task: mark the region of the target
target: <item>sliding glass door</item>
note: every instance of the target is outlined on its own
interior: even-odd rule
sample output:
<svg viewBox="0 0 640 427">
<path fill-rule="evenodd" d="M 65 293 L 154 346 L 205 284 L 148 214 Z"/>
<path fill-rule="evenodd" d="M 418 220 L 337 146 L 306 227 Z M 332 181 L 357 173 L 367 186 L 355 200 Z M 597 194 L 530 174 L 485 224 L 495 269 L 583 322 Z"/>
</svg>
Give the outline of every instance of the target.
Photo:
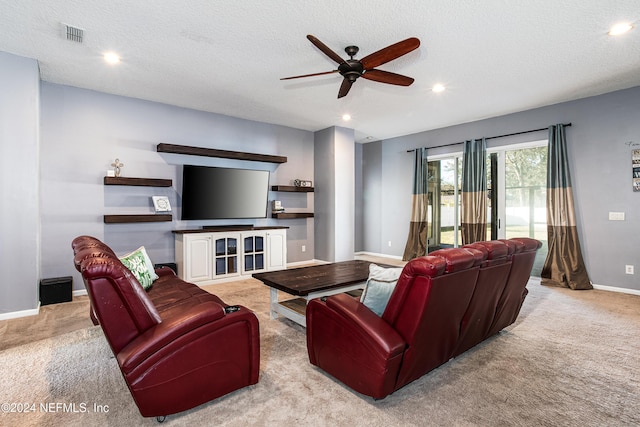
<svg viewBox="0 0 640 427">
<path fill-rule="evenodd" d="M 523 236 L 539 239 L 546 238 L 546 176 L 547 146 L 533 148 L 505 151 L 505 221 L 504 238 Z"/>
<path fill-rule="evenodd" d="M 543 246 L 538 252 L 536 262 L 532 275 L 539 276 L 547 253 L 546 194 L 547 152 L 547 144 L 545 140 L 522 147 L 505 148 L 495 152 L 496 180 L 492 188 L 495 192 L 495 199 L 497 203 L 497 224 L 492 224 L 492 231 L 499 238 L 528 237 L 537 239 L 543 242 Z"/>
<path fill-rule="evenodd" d="M 530 237 L 543 241 L 543 247 L 538 252 L 532 275 L 539 275 L 547 253 L 546 200 L 546 183 L 547 141 L 539 141 L 533 143 L 490 149 L 487 158 L 487 178 L 489 198 L 487 205 L 487 239 L 500 239 L 518 237 Z M 445 247 L 456 247 L 461 245 L 460 222 L 461 154 L 429 160 L 429 225 L 428 246 L 430 251 Z"/>
<path fill-rule="evenodd" d="M 458 246 L 461 240 L 460 227 L 460 204 L 459 195 L 461 187 L 461 161 L 459 157 L 450 157 L 428 162 L 429 174 L 429 208 L 428 212 L 429 218 L 428 250 L 433 251 L 441 248 Z"/>
</svg>

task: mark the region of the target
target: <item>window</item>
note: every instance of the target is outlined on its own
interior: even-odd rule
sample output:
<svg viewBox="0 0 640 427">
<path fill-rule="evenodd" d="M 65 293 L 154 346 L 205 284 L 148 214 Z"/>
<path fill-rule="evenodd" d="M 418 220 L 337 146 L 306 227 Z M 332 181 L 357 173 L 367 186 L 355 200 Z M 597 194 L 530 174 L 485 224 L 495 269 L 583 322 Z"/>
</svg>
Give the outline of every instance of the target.
<svg viewBox="0 0 640 427">
<path fill-rule="evenodd" d="M 491 148 L 487 150 L 487 179 L 489 198 L 487 205 L 487 239 L 497 239 L 519 237 L 530 237 L 543 241 L 543 246 L 538 252 L 532 275 L 539 275 L 547 253 L 546 198 L 547 153 L 547 140 L 523 144 Z M 460 198 L 462 167 L 462 157 L 460 152 L 443 156 L 434 156 L 429 162 L 429 252 L 444 247 L 456 247 L 461 245 L 460 222 Z"/>
</svg>

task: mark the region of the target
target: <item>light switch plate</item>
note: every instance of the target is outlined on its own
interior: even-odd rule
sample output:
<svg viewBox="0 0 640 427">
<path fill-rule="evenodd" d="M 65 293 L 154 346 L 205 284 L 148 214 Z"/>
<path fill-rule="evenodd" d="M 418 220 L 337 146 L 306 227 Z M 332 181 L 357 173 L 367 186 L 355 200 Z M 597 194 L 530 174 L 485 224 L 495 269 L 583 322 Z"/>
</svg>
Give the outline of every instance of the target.
<svg viewBox="0 0 640 427">
<path fill-rule="evenodd" d="M 625 213 L 623 212 L 609 212 L 609 220 L 612 221 L 624 221 L 625 219 Z"/>
</svg>

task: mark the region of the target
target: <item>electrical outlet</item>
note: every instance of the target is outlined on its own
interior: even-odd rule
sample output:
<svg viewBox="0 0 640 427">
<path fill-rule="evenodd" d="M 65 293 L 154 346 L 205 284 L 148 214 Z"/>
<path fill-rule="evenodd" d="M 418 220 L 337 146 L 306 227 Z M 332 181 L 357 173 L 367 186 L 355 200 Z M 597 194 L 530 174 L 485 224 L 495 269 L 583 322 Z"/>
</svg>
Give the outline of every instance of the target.
<svg viewBox="0 0 640 427">
<path fill-rule="evenodd" d="M 634 266 L 632 265 L 625 265 L 625 273 L 628 274 L 633 275 L 634 273 Z"/>
<path fill-rule="evenodd" d="M 306 252 L 306 246 L 304 245 L 302 245 L 301 250 L 302 252 Z"/>
<path fill-rule="evenodd" d="M 392 246 L 392 242 L 390 241 L 388 241 L 388 246 L 391 247 Z"/>
</svg>

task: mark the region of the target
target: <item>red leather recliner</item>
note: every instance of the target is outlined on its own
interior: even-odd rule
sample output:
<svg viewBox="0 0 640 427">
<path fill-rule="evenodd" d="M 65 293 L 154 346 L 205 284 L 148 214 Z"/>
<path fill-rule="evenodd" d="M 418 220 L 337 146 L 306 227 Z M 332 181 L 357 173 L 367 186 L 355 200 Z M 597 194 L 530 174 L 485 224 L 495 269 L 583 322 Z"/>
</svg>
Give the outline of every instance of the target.
<svg viewBox="0 0 640 427">
<path fill-rule="evenodd" d="M 346 294 L 341 294 L 310 301 L 306 312 L 308 353 L 310 362 L 358 392 L 378 399 L 383 398 L 487 338 L 515 321 L 527 292 L 525 286 L 529 278 L 535 254 L 541 243 L 533 239 L 512 239 L 508 241 L 483 242 L 464 248 L 446 249 L 412 260 L 405 266 L 382 316 L 378 316 L 358 300 Z"/>
<path fill-rule="evenodd" d="M 507 278 L 512 266 L 511 261 L 512 247 L 500 241 L 483 241 L 464 246 L 463 248 L 473 252 L 478 251 L 482 254 L 478 257 L 480 269 L 473 295 L 460 326 L 460 335 L 457 347 L 453 354 L 454 357 L 464 352 L 487 338 L 493 322 L 494 315 L 507 282 Z M 437 255 L 439 251 L 435 251 L 431 255 Z"/>
<path fill-rule="evenodd" d="M 236 311 L 226 313 L 225 308 L 229 306 L 216 296 L 180 279 L 168 268 L 156 270 L 159 276 L 147 293 L 107 245 L 90 236 L 81 236 L 73 240 L 74 263 L 82 275 L 92 305 L 92 315 L 102 328 L 140 413 L 146 417 L 159 417 L 187 410 L 238 389 L 258 382 L 260 354 L 258 320 L 253 312 L 242 306 Z"/>
</svg>

